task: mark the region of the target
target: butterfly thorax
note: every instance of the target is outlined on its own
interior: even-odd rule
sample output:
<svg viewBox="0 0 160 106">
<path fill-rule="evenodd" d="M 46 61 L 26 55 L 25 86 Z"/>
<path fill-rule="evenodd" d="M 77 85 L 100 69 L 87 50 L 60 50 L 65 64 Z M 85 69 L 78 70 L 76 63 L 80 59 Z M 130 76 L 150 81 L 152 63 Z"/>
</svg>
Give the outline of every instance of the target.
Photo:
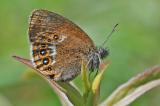
<svg viewBox="0 0 160 106">
<path fill-rule="evenodd" d="M 88 62 L 88 69 L 91 71 L 98 70 L 99 69 L 99 65 L 100 65 L 102 59 L 106 57 L 109 53 L 108 54 L 108 49 L 106 49 L 101 47 L 99 48 L 98 48 L 93 52 L 90 54 Z"/>
</svg>

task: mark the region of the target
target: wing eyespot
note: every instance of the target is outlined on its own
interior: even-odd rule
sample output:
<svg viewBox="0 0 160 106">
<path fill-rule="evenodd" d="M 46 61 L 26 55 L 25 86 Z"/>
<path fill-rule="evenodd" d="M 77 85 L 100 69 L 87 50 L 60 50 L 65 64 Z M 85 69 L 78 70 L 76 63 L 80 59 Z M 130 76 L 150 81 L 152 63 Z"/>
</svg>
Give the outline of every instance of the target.
<svg viewBox="0 0 160 106">
<path fill-rule="evenodd" d="M 44 55 L 48 54 L 47 53 L 46 49 L 41 49 L 40 51 L 40 55 L 44 56 Z"/>
<path fill-rule="evenodd" d="M 51 71 L 52 69 L 52 67 L 50 66 L 48 66 L 48 71 Z"/>
<path fill-rule="evenodd" d="M 54 36 L 53 34 L 53 39 L 57 41 L 59 38 L 59 37 L 56 33 Z"/>
<path fill-rule="evenodd" d="M 44 58 L 43 60 L 43 64 L 46 65 L 48 65 L 50 60 L 48 59 L 50 58 Z"/>
<path fill-rule="evenodd" d="M 51 40 L 51 39 L 47 39 L 47 40 L 50 44 Z"/>
</svg>

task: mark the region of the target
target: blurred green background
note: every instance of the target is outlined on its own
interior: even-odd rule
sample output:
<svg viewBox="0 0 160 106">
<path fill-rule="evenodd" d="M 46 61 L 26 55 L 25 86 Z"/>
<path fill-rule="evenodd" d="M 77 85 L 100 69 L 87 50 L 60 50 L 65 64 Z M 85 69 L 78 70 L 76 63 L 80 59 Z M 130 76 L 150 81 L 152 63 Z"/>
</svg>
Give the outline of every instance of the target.
<svg viewBox="0 0 160 106">
<path fill-rule="evenodd" d="M 119 1 L 113 0 L 1 0 L 0 3 L 0 72 L 0 106 L 60 106 L 61 104 L 56 95 L 48 84 L 32 70 L 21 64 L 10 57 L 15 54 L 28 58 L 30 58 L 30 49 L 27 32 L 28 28 L 28 19 L 31 13 L 35 9 L 45 9 L 56 12 L 68 18 L 77 24 L 92 38 L 96 45 L 100 45 L 116 23 L 119 23 L 117 30 L 110 39 L 106 46 L 110 49 L 110 54 L 107 59 L 112 62 L 108 69 L 103 77 L 101 92 L 102 100 L 108 96 L 115 89 L 121 84 L 127 81 L 131 77 L 135 75 L 141 71 L 154 65 L 160 63 L 160 0 L 123 0 Z M 156 88 L 142 96 L 137 100 L 130 106 L 159 106 L 160 102 L 160 87 Z M 79 78 L 75 81 L 81 90 L 83 88 L 79 83 Z"/>
</svg>

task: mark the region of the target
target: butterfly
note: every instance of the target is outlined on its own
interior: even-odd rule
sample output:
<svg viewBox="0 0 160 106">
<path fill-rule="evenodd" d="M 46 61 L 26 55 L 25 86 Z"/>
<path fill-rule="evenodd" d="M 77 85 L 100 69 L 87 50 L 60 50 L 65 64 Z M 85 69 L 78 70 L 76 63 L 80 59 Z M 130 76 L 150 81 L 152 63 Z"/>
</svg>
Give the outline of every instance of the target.
<svg viewBox="0 0 160 106">
<path fill-rule="evenodd" d="M 102 59 L 108 55 L 108 49 L 101 47 L 96 47 L 95 45 L 89 36 L 79 27 L 71 21 L 64 17 L 53 12 L 46 10 L 39 9 L 32 12 L 29 23 L 29 39 L 31 46 L 31 53 L 32 63 L 34 67 L 40 71 L 40 73 L 46 76 L 55 81 L 69 81 L 73 79 L 78 75 L 79 75 L 81 70 L 82 60 L 89 70 L 93 70 L 98 69 L 100 64 L 101 60 Z"/>
</svg>

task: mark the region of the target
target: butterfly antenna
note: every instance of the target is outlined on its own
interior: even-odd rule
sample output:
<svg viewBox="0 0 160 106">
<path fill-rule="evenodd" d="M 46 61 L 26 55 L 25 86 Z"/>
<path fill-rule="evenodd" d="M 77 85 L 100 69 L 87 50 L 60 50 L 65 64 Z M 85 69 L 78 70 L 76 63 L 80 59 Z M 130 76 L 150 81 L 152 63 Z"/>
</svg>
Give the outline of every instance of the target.
<svg viewBox="0 0 160 106">
<path fill-rule="evenodd" d="M 112 30 L 109 34 L 104 42 L 103 42 L 101 47 L 102 47 L 106 44 L 110 37 L 115 31 L 115 30 L 118 25 L 119 24 L 115 24 Z"/>
</svg>

